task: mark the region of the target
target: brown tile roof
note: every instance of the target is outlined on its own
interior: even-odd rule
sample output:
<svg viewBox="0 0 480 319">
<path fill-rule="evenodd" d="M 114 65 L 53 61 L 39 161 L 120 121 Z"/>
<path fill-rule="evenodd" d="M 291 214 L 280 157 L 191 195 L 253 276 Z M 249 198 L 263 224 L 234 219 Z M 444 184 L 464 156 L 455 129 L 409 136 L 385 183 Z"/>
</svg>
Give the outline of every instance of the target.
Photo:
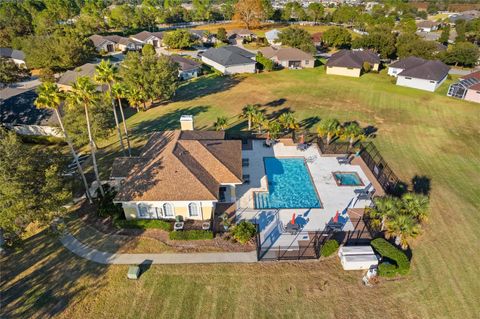
<svg viewBox="0 0 480 319">
<path fill-rule="evenodd" d="M 313 60 L 313 56 L 310 54 L 296 48 L 280 48 L 268 47 L 260 50 L 263 55 L 267 58 L 271 58 L 276 57 L 280 61 L 303 60 Z"/>
<path fill-rule="evenodd" d="M 185 134 L 189 139 L 181 138 L 187 131 L 154 132 L 144 147 L 140 156 L 143 160 L 135 164 L 128 174 L 115 200 L 120 201 L 154 201 L 169 200 L 173 201 L 188 200 L 218 200 L 219 185 L 225 183 L 241 183 L 242 172 L 241 165 L 241 141 L 218 139 L 192 139 L 196 134 Z M 209 134 L 197 134 L 202 138 Z M 123 164 L 122 160 L 118 160 L 117 164 Z M 112 170 L 118 171 L 117 167 Z"/>
<path fill-rule="evenodd" d="M 469 87 L 468 89 L 471 90 L 469 89 L 473 90 L 480 91 L 480 83 L 476 83 L 478 84 L 475 84 Z"/>
<path fill-rule="evenodd" d="M 376 54 L 371 51 L 365 50 L 361 51 L 341 50 L 331 56 L 327 62 L 327 66 L 332 67 L 362 68 L 365 61 L 372 64 L 379 64 L 380 60 L 377 54 Z"/>
<path fill-rule="evenodd" d="M 461 76 L 462 81 L 463 80 L 473 78 L 480 80 L 480 71 L 475 71 L 477 72 L 473 72 L 463 76 Z"/>
</svg>

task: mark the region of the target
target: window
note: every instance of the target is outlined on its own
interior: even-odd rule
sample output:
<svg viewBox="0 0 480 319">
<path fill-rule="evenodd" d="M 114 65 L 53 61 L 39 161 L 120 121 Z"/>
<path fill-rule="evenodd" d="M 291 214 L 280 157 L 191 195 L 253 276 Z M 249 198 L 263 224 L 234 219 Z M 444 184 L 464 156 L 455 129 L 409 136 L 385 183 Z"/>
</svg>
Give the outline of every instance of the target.
<svg viewBox="0 0 480 319">
<path fill-rule="evenodd" d="M 198 205 L 195 203 L 190 203 L 188 207 L 189 209 L 189 215 L 190 217 L 194 217 L 199 216 L 199 214 Z"/>
<path fill-rule="evenodd" d="M 141 218 L 146 218 L 148 215 L 148 210 L 147 206 L 143 204 L 139 204 L 138 207 L 138 211 L 140 219 Z"/>
<path fill-rule="evenodd" d="M 406 80 L 411 80 L 413 78 L 409 77 L 405 77 Z"/>
<path fill-rule="evenodd" d="M 163 209 L 165 216 L 166 217 L 173 217 L 174 215 L 173 207 L 170 203 L 166 203 L 163 205 Z"/>
<path fill-rule="evenodd" d="M 305 60 L 305 65 L 308 65 L 309 64 L 309 60 Z"/>
<path fill-rule="evenodd" d="M 435 83 L 435 81 L 430 81 L 430 83 Z"/>
</svg>

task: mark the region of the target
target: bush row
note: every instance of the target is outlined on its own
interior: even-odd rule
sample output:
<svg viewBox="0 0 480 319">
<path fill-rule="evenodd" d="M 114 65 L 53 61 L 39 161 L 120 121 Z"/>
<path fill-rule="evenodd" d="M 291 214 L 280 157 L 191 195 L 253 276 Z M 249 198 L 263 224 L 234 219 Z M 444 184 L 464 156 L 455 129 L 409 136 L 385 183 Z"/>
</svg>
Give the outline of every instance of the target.
<svg viewBox="0 0 480 319">
<path fill-rule="evenodd" d="M 378 266 L 378 271 L 379 276 L 392 277 L 398 274 L 403 275 L 408 274 L 410 267 L 410 262 L 404 252 L 398 249 L 393 245 L 386 240 L 382 238 L 378 238 L 371 241 L 371 245 L 375 250 L 378 253 L 384 258 L 390 260 L 396 264 L 383 262 Z"/>
<path fill-rule="evenodd" d="M 206 240 L 213 239 L 213 232 L 211 231 L 199 230 L 190 230 L 186 231 L 174 231 L 169 233 L 169 239 L 172 240 Z"/>
<path fill-rule="evenodd" d="M 161 229 L 167 231 L 171 231 L 172 229 L 172 224 L 169 222 L 161 220 L 140 220 L 142 219 L 133 220 L 115 219 L 114 222 L 115 225 L 120 228 L 146 229 Z"/>
</svg>

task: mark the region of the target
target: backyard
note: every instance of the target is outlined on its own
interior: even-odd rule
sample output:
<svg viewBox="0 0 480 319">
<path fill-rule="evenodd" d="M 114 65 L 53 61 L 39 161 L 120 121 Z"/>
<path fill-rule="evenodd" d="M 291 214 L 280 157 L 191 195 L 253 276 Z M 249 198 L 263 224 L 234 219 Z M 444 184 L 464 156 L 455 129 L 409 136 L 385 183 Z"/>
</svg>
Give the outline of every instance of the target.
<svg viewBox="0 0 480 319">
<path fill-rule="evenodd" d="M 181 87 L 172 102 L 140 113 L 133 112 L 127 121 L 137 153 L 151 131 L 178 128 L 181 113 L 194 115 L 196 129 L 209 129 L 219 115 L 230 118 L 230 130 L 246 129 L 246 122 L 237 118 L 245 104 L 261 104 L 268 114 L 275 115 L 287 110 L 293 111 L 304 128 L 314 128 L 322 117 L 336 117 L 341 121 L 358 120 L 363 126 L 372 125 L 378 130 L 374 142 L 398 176 L 409 184 L 414 176 L 426 177 L 431 187 L 431 213 L 425 232 L 414 244 L 411 274 L 403 278 L 384 281 L 374 288 L 362 287 L 360 272 L 343 272 L 337 258 L 308 263 L 262 263 L 250 265 L 201 265 L 153 266 L 137 281 L 126 280 L 127 266 L 103 266 L 84 261 L 65 250 L 58 241 L 42 232 L 28 239 L 23 249 L 2 260 L 2 317 L 43 317 L 51 315 L 67 318 L 135 318 L 139 317 L 202 318 L 228 317 L 241 318 L 295 317 L 310 318 L 366 318 L 389 317 L 424 318 L 475 318 L 480 311 L 477 298 L 480 291 L 480 283 L 478 279 L 480 223 L 478 212 L 480 208 L 480 140 L 480 105 L 445 97 L 450 79 L 436 94 L 395 86 L 386 74 L 368 74 L 358 79 L 325 75 L 323 68 L 297 71 L 293 70 L 234 77 L 209 77 L 196 80 Z M 121 154 L 114 134 L 108 141 L 99 141 L 102 176 L 108 177 L 110 165 L 114 157 Z"/>
</svg>

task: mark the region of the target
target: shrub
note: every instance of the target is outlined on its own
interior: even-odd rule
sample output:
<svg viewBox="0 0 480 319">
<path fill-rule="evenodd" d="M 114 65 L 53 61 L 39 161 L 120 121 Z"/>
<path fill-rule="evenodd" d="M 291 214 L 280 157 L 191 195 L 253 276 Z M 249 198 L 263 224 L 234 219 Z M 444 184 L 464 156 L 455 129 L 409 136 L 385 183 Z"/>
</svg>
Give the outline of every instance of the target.
<svg viewBox="0 0 480 319">
<path fill-rule="evenodd" d="M 113 201 L 116 195 L 116 191 L 112 188 L 110 188 L 107 184 L 102 187 L 104 188 L 105 196 L 101 196 L 99 189 L 97 191 L 97 200 L 96 198 L 97 206 L 97 213 L 99 217 L 115 216 L 113 217 L 119 216 L 124 212 L 120 204 L 114 204 Z"/>
<path fill-rule="evenodd" d="M 172 240 L 209 240 L 213 239 L 213 232 L 211 231 L 199 230 L 190 230 L 186 231 L 174 231 L 169 233 L 169 239 Z"/>
<path fill-rule="evenodd" d="M 246 221 L 242 221 L 234 227 L 232 231 L 233 237 L 239 242 L 243 244 L 247 243 L 249 241 L 255 236 L 256 232 L 256 227 L 253 223 Z"/>
<path fill-rule="evenodd" d="M 260 53 L 258 53 L 256 57 L 256 61 L 260 64 L 263 70 L 268 71 L 272 71 L 274 68 L 274 62 L 271 60 L 265 57 Z"/>
<path fill-rule="evenodd" d="M 397 274 L 404 275 L 408 273 L 410 268 L 410 262 L 404 252 L 398 249 L 393 245 L 384 239 L 382 238 L 377 238 L 372 241 L 371 244 L 375 251 L 388 260 L 388 262 L 383 262 L 379 265 L 378 270 L 379 275 L 389 277 L 395 276 Z"/>
<path fill-rule="evenodd" d="M 161 220 L 144 220 L 138 219 L 134 220 L 116 219 L 115 218 L 114 223 L 118 228 L 143 229 L 160 229 L 166 231 L 171 231 L 172 229 L 172 224 L 169 222 Z"/>
<path fill-rule="evenodd" d="M 365 73 L 369 73 L 371 71 L 372 67 L 370 63 L 366 62 L 364 62 L 363 65 L 363 69 Z"/>
<path fill-rule="evenodd" d="M 326 257 L 330 256 L 336 252 L 338 250 L 339 246 L 338 242 L 335 240 L 327 240 L 321 249 L 321 256 Z"/>
</svg>

